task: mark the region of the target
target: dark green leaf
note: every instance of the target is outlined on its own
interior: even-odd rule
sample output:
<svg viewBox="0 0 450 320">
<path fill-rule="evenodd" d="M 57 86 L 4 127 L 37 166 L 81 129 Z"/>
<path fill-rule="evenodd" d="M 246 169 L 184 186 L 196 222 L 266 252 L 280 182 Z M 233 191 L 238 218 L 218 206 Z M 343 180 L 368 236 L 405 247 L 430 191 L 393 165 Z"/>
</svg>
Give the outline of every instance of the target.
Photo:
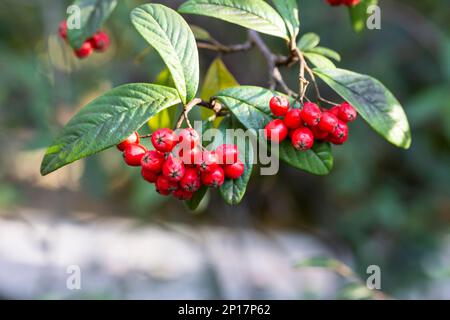
<svg viewBox="0 0 450 320">
<path fill-rule="evenodd" d="M 131 18 L 135 27 L 148 43 L 156 49 L 167 66 L 170 71 L 176 87 L 180 95 L 182 102 L 185 103 L 193 99 L 197 92 L 199 80 L 199 64 L 198 53 L 195 38 L 189 26 L 181 16 L 176 11 L 159 4 L 144 4 L 134 9 L 131 14 Z"/>
<path fill-rule="evenodd" d="M 241 0 L 189 0 L 180 6 L 179 12 L 183 13 L 203 15 L 213 17 L 233 23 L 263 33 L 279 37 L 288 40 L 289 38 L 284 21 L 275 9 L 262 0 L 243 1 Z"/>
<path fill-rule="evenodd" d="M 208 188 L 204 186 L 203 186 L 196 192 L 194 194 L 191 200 L 189 200 L 185 201 L 186 206 L 192 211 L 194 211 L 197 209 L 204 198 L 208 191 Z"/>
<path fill-rule="evenodd" d="M 143 125 L 153 115 L 164 109 L 180 102 L 176 89 L 156 85 L 136 83 L 120 86 L 95 99 L 74 116 L 63 129 L 61 134 L 48 149 L 41 165 L 41 174 L 45 175 L 63 166 L 106 149 L 119 143 Z"/>
<path fill-rule="evenodd" d="M 272 119 L 270 115 L 269 101 L 276 93 L 265 88 L 248 86 L 242 86 L 238 87 L 235 87 L 223 90 L 216 95 L 216 98 L 227 107 L 246 128 L 257 130 L 264 128 L 267 123 Z"/>
<path fill-rule="evenodd" d="M 69 16 L 68 21 L 68 28 L 67 35 L 70 45 L 74 48 L 80 48 L 84 42 L 86 40 L 91 37 L 94 33 L 98 31 L 117 5 L 117 0 L 77 0 L 72 4 L 80 8 L 80 28 L 70 28 L 75 19 Z"/>
<path fill-rule="evenodd" d="M 217 94 L 216 98 L 228 108 L 243 126 L 249 129 L 258 130 L 263 129 L 268 122 L 272 119 L 269 104 L 271 98 L 278 93 L 264 88 L 247 86 L 240 86 L 242 87 L 231 88 L 224 90 Z M 309 172 L 315 174 L 324 175 L 329 173 L 332 167 L 333 160 L 329 144 L 317 144 L 312 150 L 304 151 L 297 151 L 286 141 L 280 145 L 280 158 L 287 163 L 295 167 Z"/>
<path fill-rule="evenodd" d="M 302 52 L 308 51 L 316 47 L 320 42 L 320 38 L 317 34 L 313 33 L 305 33 L 300 39 L 297 44 L 297 46 Z"/>
<path fill-rule="evenodd" d="M 368 122 L 371 127 L 388 141 L 397 146 L 406 149 L 410 147 L 411 141 L 411 134 L 408 120 L 404 111 L 398 100 L 394 96 L 386 87 L 377 80 L 371 77 L 342 69 L 334 68 L 336 69 L 315 69 L 314 72 L 318 76 L 343 98 L 355 107 L 362 118 Z"/>
<path fill-rule="evenodd" d="M 292 145 L 290 141 L 285 141 L 280 145 L 279 158 L 293 167 L 318 175 L 325 175 L 329 174 L 333 167 L 333 159 L 331 147 L 329 143 L 322 143 L 316 142 L 311 150 L 303 151 L 297 151 Z"/>
<path fill-rule="evenodd" d="M 280 14 L 284 20 L 287 28 L 290 34 L 292 40 L 295 41 L 300 29 L 299 9 L 298 7 L 297 0 L 272 0 L 277 10 Z"/>
</svg>

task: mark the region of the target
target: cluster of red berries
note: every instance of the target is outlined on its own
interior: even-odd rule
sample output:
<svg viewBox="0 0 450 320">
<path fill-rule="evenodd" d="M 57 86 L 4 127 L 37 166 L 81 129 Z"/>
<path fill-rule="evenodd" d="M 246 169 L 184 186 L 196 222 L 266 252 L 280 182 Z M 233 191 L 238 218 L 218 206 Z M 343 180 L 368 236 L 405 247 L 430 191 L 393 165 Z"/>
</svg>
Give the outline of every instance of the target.
<svg viewBox="0 0 450 320">
<path fill-rule="evenodd" d="M 236 145 L 222 144 L 213 151 L 204 150 L 200 143 L 200 136 L 194 129 L 188 128 L 180 130 L 178 134 L 166 127 L 155 131 L 150 137 L 155 150 L 149 150 L 144 146 L 140 144 L 140 138 L 137 131 L 116 147 L 123 152 L 123 156 L 126 163 L 131 166 L 141 166 L 142 177 L 147 181 L 155 184 L 157 192 L 163 195 L 171 195 L 180 200 L 190 200 L 194 193 L 203 186 L 219 188 L 226 179 L 237 179 L 245 172 L 244 164 L 239 158 L 239 153 Z"/>
<path fill-rule="evenodd" d="M 80 59 L 88 57 L 94 50 L 98 52 L 102 52 L 106 51 L 110 44 L 110 40 L 107 34 L 103 30 L 95 33 L 92 37 L 84 41 L 84 42 L 80 48 L 74 50 L 75 55 Z M 67 41 L 67 30 L 68 26 L 66 21 L 62 21 L 59 26 L 59 34 L 61 38 Z"/>
<path fill-rule="evenodd" d="M 343 5 L 350 6 L 354 6 L 360 3 L 361 0 L 326 0 L 329 5 L 336 6 Z"/>
<path fill-rule="evenodd" d="M 281 96 L 274 96 L 270 101 L 270 109 L 274 116 L 283 118 L 278 118 L 271 121 L 266 125 L 264 132 L 267 139 L 278 144 L 290 136 L 291 142 L 295 149 L 303 151 L 308 150 L 312 148 L 315 140 L 322 141 L 327 141 L 337 145 L 343 144 L 348 138 L 348 128 L 347 123 L 355 120 L 357 116 L 357 112 L 349 103 L 345 102 L 328 110 L 319 108 L 317 104 L 309 102 L 305 102 L 302 109 L 295 108 L 291 108 L 288 98 Z"/>
</svg>

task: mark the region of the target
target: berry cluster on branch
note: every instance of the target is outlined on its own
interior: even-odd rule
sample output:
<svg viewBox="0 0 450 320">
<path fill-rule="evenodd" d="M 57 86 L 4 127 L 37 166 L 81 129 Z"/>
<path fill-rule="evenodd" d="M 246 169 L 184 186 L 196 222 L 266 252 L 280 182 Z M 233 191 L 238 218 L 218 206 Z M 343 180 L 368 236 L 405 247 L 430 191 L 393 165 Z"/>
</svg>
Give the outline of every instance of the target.
<svg viewBox="0 0 450 320">
<path fill-rule="evenodd" d="M 195 192 L 203 186 L 217 188 L 224 184 L 225 179 L 238 179 L 244 174 L 245 168 L 243 163 L 239 158 L 239 152 L 236 145 L 222 144 L 213 151 L 207 150 L 201 146 L 199 134 L 192 128 L 179 129 L 177 133 L 168 128 L 161 128 L 151 134 L 151 140 L 154 150 L 149 150 L 141 144 L 141 138 L 136 131 L 116 147 L 123 152 L 124 161 L 131 166 L 141 166 L 141 176 L 150 183 L 154 183 L 158 193 L 165 196 L 171 195 L 180 200 L 190 200 Z"/>
<path fill-rule="evenodd" d="M 337 145 L 341 145 L 348 140 L 348 128 L 347 123 L 356 120 L 357 112 L 349 103 L 345 102 L 330 109 L 320 108 L 317 104 L 310 102 L 305 102 L 301 108 L 291 108 L 290 103 L 288 98 L 283 96 L 274 96 L 270 101 L 270 108 L 273 115 L 277 118 L 269 122 L 266 126 L 264 132 L 266 138 L 271 141 L 276 143 L 280 143 L 289 137 L 294 148 L 300 151 L 305 151 L 311 149 L 316 141 L 327 141 Z"/>
<path fill-rule="evenodd" d="M 94 50 L 98 52 L 103 52 L 107 50 L 110 44 L 110 40 L 108 35 L 102 31 L 98 31 L 93 36 L 89 38 L 84 41 L 80 48 L 74 49 L 74 53 L 77 57 L 81 59 L 86 58 L 91 55 Z M 64 20 L 60 23 L 59 28 L 59 34 L 62 39 L 67 42 L 67 29 L 68 31 L 67 21 Z"/>
</svg>

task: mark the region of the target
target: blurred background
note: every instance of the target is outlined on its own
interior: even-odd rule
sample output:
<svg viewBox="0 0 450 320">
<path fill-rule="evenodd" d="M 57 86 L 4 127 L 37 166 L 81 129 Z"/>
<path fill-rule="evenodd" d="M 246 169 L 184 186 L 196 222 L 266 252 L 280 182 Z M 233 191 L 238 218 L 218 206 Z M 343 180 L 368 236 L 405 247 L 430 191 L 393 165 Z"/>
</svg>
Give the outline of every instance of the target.
<svg viewBox="0 0 450 320">
<path fill-rule="evenodd" d="M 321 45 L 338 50 L 344 59 L 338 66 L 376 77 L 395 93 L 404 106 L 412 128 L 413 143 L 409 151 L 397 149 L 380 138 L 361 120 L 353 124 L 348 144 L 334 148 L 335 168 L 328 177 L 316 177 L 283 165 L 278 176 L 252 178 L 241 206 L 229 207 L 213 191 L 195 213 L 189 212 L 182 203 L 161 197 L 139 177 L 139 171 L 125 166 L 119 153 L 112 149 L 73 164 L 45 177 L 39 175 L 39 165 L 46 148 L 73 114 L 92 99 L 114 86 L 130 82 L 152 82 L 164 67 L 155 50 L 143 55 L 147 45 L 130 24 L 129 13 L 134 7 L 147 1 L 122 0 L 104 27 L 112 39 L 112 49 L 79 62 L 57 35 L 58 25 L 71 1 L 43 0 L 3 0 L 0 4 L 0 258 L 0 298 L 55 299 L 142 299 L 268 298 L 281 299 L 450 298 L 450 0 L 382 0 L 382 29 L 356 34 L 351 30 L 347 9 L 329 7 L 324 1 L 300 0 L 302 33 L 314 31 L 322 37 Z M 266 64 L 259 51 L 223 56 L 224 62 L 240 84 L 267 85 Z M 245 42 L 245 29 L 224 22 L 203 17 L 186 16 L 188 21 L 205 28 L 223 44 Z M 369 264 L 381 267 L 381 293 L 375 294 L 364 286 Z M 66 284 L 70 265 L 80 266 L 82 290 L 68 290 Z M 217 54 L 209 51 L 200 51 L 202 77 Z M 274 38 L 264 37 L 274 51 L 283 52 L 283 44 Z M 295 71 L 284 73 L 291 87 L 296 88 Z M 157 1 L 175 8 L 183 1 Z M 336 98 L 324 87 L 328 98 Z"/>
</svg>

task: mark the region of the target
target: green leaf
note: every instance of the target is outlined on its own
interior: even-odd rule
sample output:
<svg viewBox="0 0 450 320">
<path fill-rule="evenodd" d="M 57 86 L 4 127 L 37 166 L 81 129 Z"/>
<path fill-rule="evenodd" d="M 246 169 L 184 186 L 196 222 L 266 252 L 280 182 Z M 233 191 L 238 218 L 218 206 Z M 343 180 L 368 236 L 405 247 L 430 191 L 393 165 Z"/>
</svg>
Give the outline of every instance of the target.
<svg viewBox="0 0 450 320">
<path fill-rule="evenodd" d="M 280 144 L 279 157 L 285 162 L 294 167 L 311 173 L 317 175 L 325 175 L 329 174 L 333 167 L 333 159 L 331 147 L 329 143 L 323 143 L 315 142 L 315 143 L 312 149 L 305 151 L 299 151 L 294 148 L 290 142 L 286 140 Z"/>
<path fill-rule="evenodd" d="M 196 40 L 205 41 L 210 41 L 213 39 L 211 35 L 210 35 L 208 31 L 196 25 L 194 25 L 190 24 L 190 27 L 193 33 Z"/>
<path fill-rule="evenodd" d="M 329 59 L 326 57 L 322 55 L 314 53 L 309 52 L 305 52 L 304 55 L 315 67 L 325 69 L 329 69 L 336 68 L 335 64 Z"/>
<path fill-rule="evenodd" d="M 236 120 L 229 116 L 224 118 L 218 129 L 221 130 L 223 137 L 214 141 L 213 146 L 216 147 L 223 143 L 230 144 L 235 144 L 239 147 L 240 160 L 243 161 L 245 168 L 244 174 L 239 178 L 234 180 L 230 179 L 226 179 L 224 183 L 219 190 L 222 197 L 228 205 L 236 205 L 240 203 L 245 195 L 246 189 L 252 173 L 254 157 L 253 150 L 253 142 L 240 136 L 235 136 L 226 130 L 229 129 L 243 129 Z"/>
<path fill-rule="evenodd" d="M 360 32 L 365 28 L 367 19 L 369 18 L 367 11 L 368 7 L 372 5 L 377 5 L 378 1 L 379 0 L 361 0 L 361 1 L 358 5 L 349 7 L 350 16 L 351 20 L 352 26 L 355 32 Z"/>
<path fill-rule="evenodd" d="M 227 68 L 223 62 L 221 58 L 216 58 L 212 63 L 209 68 L 205 77 L 204 83 L 202 87 L 201 94 L 201 98 L 204 100 L 208 100 L 217 93 L 222 90 L 228 88 L 238 86 L 239 84 L 232 74 Z"/>
<path fill-rule="evenodd" d="M 264 128 L 267 123 L 272 119 L 269 104 L 270 99 L 277 93 L 261 87 L 245 86 L 241 86 L 239 87 L 235 87 L 223 90 L 216 95 L 216 98 L 228 108 L 242 124 L 245 128 L 257 130 Z"/>
<path fill-rule="evenodd" d="M 239 84 L 237 81 L 227 68 L 223 62 L 221 58 L 216 58 L 212 63 L 209 68 L 206 75 L 202 88 L 201 93 L 201 97 L 203 100 L 207 101 L 213 96 L 220 91 L 227 88 L 232 87 L 238 86 Z M 201 112 L 202 118 L 206 119 L 210 117 L 215 113 L 213 111 L 202 107 Z"/>
<path fill-rule="evenodd" d="M 341 61 L 341 57 L 340 54 L 333 50 L 328 48 L 322 47 L 317 46 L 317 47 L 307 50 L 305 52 L 318 54 L 329 58 L 339 62 Z"/>
<path fill-rule="evenodd" d="M 271 0 L 275 6 L 277 10 L 283 18 L 292 40 L 295 41 L 300 29 L 299 9 L 297 4 L 297 0 Z"/>
<path fill-rule="evenodd" d="M 248 86 L 242 86 L 233 88 L 226 89 L 217 94 L 216 99 L 223 103 L 245 128 L 249 129 L 258 130 L 263 129 L 268 122 L 272 120 L 271 112 L 269 106 L 270 99 L 275 95 L 281 94 L 264 88 Z M 314 174 L 323 175 L 328 174 L 332 167 L 333 160 L 331 152 L 331 147 L 327 144 L 317 144 L 313 149 L 306 151 L 297 151 L 286 141 L 280 145 L 280 151 L 279 155 L 282 160 L 290 165 Z"/>
<path fill-rule="evenodd" d="M 123 85 L 115 88 L 91 102 L 73 117 L 63 129 L 61 134 L 48 149 L 41 164 L 41 174 L 45 175 L 61 167 L 80 159 L 91 155 L 118 144 L 144 124 L 153 115 L 164 109 L 180 102 L 177 91 L 171 88 L 150 84 L 136 83 Z"/>
<path fill-rule="evenodd" d="M 208 191 L 208 188 L 204 186 L 194 193 L 192 199 L 185 201 L 186 206 L 192 211 L 195 211 L 199 206 L 206 195 Z"/>
<path fill-rule="evenodd" d="M 384 85 L 374 78 L 349 71 L 336 68 L 334 69 L 315 69 L 314 72 L 318 76 L 343 98 L 355 107 L 361 116 L 371 127 L 388 141 L 396 146 L 407 149 L 411 146 L 411 134 L 408 120 L 404 111 L 398 100 L 394 96 Z"/>
<path fill-rule="evenodd" d="M 216 18 L 267 34 L 279 37 L 288 40 L 289 38 L 284 21 L 274 8 L 262 0 L 242 1 L 244 0 L 189 0 L 182 4 L 178 11 L 182 13 L 191 14 L 203 15 Z"/>
<path fill-rule="evenodd" d="M 148 125 L 151 130 L 154 131 L 160 128 L 171 128 L 174 124 L 177 111 L 177 106 L 172 106 L 161 111 L 152 117 L 148 121 Z M 156 84 L 174 88 L 175 86 L 169 70 L 166 68 L 161 71 L 156 78 L 154 83 Z"/>
<path fill-rule="evenodd" d="M 98 31 L 117 5 L 117 0 L 76 0 L 72 5 L 80 7 L 80 28 L 71 28 L 71 24 L 75 21 L 75 15 L 68 18 L 68 26 L 67 35 L 69 43 L 73 48 L 80 48 L 85 41 Z"/>
<path fill-rule="evenodd" d="M 300 39 L 297 44 L 297 46 L 302 52 L 308 51 L 316 47 L 320 42 L 320 38 L 317 34 L 313 33 L 305 33 Z"/>
<path fill-rule="evenodd" d="M 184 104 L 192 100 L 195 96 L 197 92 L 199 80 L 199 64 L 198 53 L 194 36 L 189 26 L 181 16 L 176 11 L 159 4 L 144 4 L 134 9 L 131 14 L 131 19 L 135 27 L 148 43 L 156 49 L 167 66 L 170 71 L 176 87 Z"/>
</svg>

